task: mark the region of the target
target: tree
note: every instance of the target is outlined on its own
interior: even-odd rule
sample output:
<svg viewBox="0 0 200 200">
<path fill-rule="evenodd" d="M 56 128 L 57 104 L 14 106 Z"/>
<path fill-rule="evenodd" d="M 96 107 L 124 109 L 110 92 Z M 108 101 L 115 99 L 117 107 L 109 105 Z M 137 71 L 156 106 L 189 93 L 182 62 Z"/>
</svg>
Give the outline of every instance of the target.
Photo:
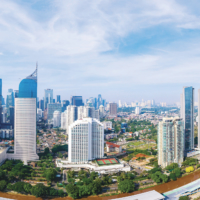
<svg viewBox="0 0 200 200">
<path fill-rule="evenodd" d="M 45 186 L 41 183 L 37 184 L 36 185 L 32 187 L 31 192 L 31 194 L 37 197 L 39 197 L 46 196 L 47 192 L 47 190 Z"/>
<path fill-rule="evenodd" d="M 118 188 L 122 193 L 126 193 L 133 192 L 135 188 L 135 185 L 133 181 L 131 180 L 125 179 L 127 180 L 122 181 L 118 184 Z"/>
<path fill-rule="evenodd" d="M 1 180 L 0 183 L 0 191 L 4 191 L 7 185 L 6 181 L 5 180 Z"/>
<path fill-rule="evenodd" d="M 169 177 L 165 174 L 163 174 L 159 177 L 161 178 L 163 183 L 169 182 L 168 181 Z"/>
<path fill-rule="evenodd" d="M 2 180 L 6 179 L 6 173 L 2 170 L 0 168 L 0 180 Z"/>
<path fill-rule="evenodd" d="M 26 193 L 30 193 L 32 188 L 32 185 L 28 183 L 25 183 L 24 186 L 24 190 Z"/>
<path fill-rule="evenodd" d="M 45 178 L 46 176 L 47 181 L 51 181 L 55 180 L 56 176 L 56 172 L 57 173 L 55 169 L 51 168 L 49 169 L 47 169 L 45 173 Z"/>
<path fill-rule="evenodd" d="M 74 184 L 69 184 L 66 186 L 66 190 L 68 194 L 68 195 L 74 199 L 77 199 L 79 196 L 79 188 L 78 187 L 73 185 Z"/>
<path fill-rule="evenodd" d="M 176 168 L 175 167 L 174 172 L 177 178 L 181 177 L 181 172 L 180 168 Z"/>
<path fill-rule="evenodd" d="M 47 154 L 50 152 L 49 148 L 47 146 L 44 150 L 44 153 Z"/>
<path fill-rule="evenodd" d="M 171 180 L 175 181 L 177 179 L 175 173 L 171 172 L 173 173 L 170 173 L 170 176 L 169 176 Z"/>
<path fill-rule="evenodd" d="M 11 183 L 10 182 L 7 186 L 8 191 L 9 190 L 13 190 L 13 187 Z"/>
<path fill-rule="evenodd" d="M 23 182 L 16 182 L 15 185 L 14 183 L 12 187 L 14 191 L 21 193 L 25 192 L 24 189 L 24 187 L 25 183 Z"/>
</svg>

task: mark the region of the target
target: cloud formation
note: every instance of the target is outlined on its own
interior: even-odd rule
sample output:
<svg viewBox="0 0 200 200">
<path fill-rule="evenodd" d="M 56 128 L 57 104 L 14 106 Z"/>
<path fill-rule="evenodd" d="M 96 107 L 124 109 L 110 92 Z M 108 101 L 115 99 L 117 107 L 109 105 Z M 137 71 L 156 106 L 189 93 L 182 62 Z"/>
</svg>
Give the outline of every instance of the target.
<svg viewBox="0 0 200 200">
<path fill-rule="evenodd" d="M 86 98 L 101 93 L 110 101 L 124 100 L 131 101 L 142 98 L 156 98 L 161 101 L 165 96 L 159 97 L 163 92 L 159 87 L 169 85 L 166 90 L 167 101 L 176 101 L 179 96 L 178 90 L 172 89 L 171 85 L 199 84 L 198 74 L 200 70 L 198 66 L 200 50 L 198 46 L 200 39 L 198 35 L 200 26 L 199 19 L 199 13 L 195 9 L 195 5 L 188 5 L 187 1 L 163 0 L 139 0 L 97 0 L 93 1 L 85 0 L 56 0 L 48 1 L 34 0 L 30 2 L 19 0 L 2 0 L 0 6 L 0 65 L 4 86 L 3 90 L 5 95 L 8 88 L 17 89 L 20 79 L 25 77 L 34 70 L 36 59 L 39 63 L 39 96 L 42 97 L 44 88 L 54 88 L 54 94 L 61 94 L 63 99 L 67 99 L 72 95 L 82 95 Z M 147 88 L 152 84 L 152 95 L 147 94 L 143 87 Z M 133 96 L 130 91 L 136 91 Z M 170 91 L 172 95 L 169 97 Z M 177 92 L 177 96 L 173 95 Z"/>
</svg>

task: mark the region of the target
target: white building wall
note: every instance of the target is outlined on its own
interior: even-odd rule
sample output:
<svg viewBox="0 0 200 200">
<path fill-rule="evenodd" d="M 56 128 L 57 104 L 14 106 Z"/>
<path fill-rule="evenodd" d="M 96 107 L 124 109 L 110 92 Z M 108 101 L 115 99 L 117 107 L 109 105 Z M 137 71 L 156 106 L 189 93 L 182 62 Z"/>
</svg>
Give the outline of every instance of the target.
<svg viewBox="0 0 200 200">
<path fill-rule="evenodd" d="M 54 111 L 53 118 L 53 127 L 60 127 L 61 125 L 61 115 L 60 111 Z"/>
<path fill-rule="evenodd" d="M 15 124 L 14 139 L 15 137 L 14 153 L 11 157 L 14 159 L 18 159 L 22 160 L 26 165 L 28 160 L 29 161 L 40 159 L 36 153 L 36 98 L 15 98 Z"/>
<path fill-rule="evenodd" d="M 66 112 L 67 111 L 61 113 L 61 129 L 67 130 L 66 129 L 66 119 L 67 115 Z"/>
</svg>

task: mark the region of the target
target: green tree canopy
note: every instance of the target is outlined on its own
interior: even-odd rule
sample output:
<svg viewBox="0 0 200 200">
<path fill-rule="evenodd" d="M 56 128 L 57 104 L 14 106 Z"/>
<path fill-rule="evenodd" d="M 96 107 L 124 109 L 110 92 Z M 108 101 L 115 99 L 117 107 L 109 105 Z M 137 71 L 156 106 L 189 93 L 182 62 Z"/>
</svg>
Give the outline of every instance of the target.
<svg viewBox="0 0 200 200">
<path fill-rule="evenodd" d="M 119 182 L 118 187 L 118 188 L 122 193 L 126 193 L 133 192 L 135 188 L 135 185 L 133 181 L 131 180 L 126 179 L 126 180 Z"/>
</svg>

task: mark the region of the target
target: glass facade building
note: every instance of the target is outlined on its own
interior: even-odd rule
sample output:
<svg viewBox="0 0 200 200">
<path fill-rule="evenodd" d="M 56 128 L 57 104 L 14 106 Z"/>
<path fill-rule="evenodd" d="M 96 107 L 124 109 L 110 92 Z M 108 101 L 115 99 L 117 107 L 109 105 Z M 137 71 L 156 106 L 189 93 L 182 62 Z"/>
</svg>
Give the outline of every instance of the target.
<svg viewBox="0 0 200 200">
<path fill-rule="evenodd" d="M 183 93 L 181 96 L 181 118 L 182 118 L 184 122 L 185 136 L 185 152 L 187 152 L 194 149 L 194 88 L 192 87 L 184 87 L 183 89 Z"/>
<path fill-rule="evenodd" d="M 71 105 L 79 106 L 83 106 L 84 104 L 82 100 L 82 96 L 72 96 L 71 99 Z"/>
<path fill-rule="evenodd" d="M 60 103 L 49 103 L 51 104 L 47 104 L 47 114 L 48 112 L 47 116 L 48 120 L 54 119 L 53 118 L 53 114 L 55 111 L 59 111 L 61 114 L 62 110 L 62 107 Z"/>
<path fill-rule="evenodd" d="M 53 90 L 51 89 L 45 89 L 44 94 L 44 110 L 47 109 L 47 104 L 49 103 L 53 103 Z"/>
</svg>

